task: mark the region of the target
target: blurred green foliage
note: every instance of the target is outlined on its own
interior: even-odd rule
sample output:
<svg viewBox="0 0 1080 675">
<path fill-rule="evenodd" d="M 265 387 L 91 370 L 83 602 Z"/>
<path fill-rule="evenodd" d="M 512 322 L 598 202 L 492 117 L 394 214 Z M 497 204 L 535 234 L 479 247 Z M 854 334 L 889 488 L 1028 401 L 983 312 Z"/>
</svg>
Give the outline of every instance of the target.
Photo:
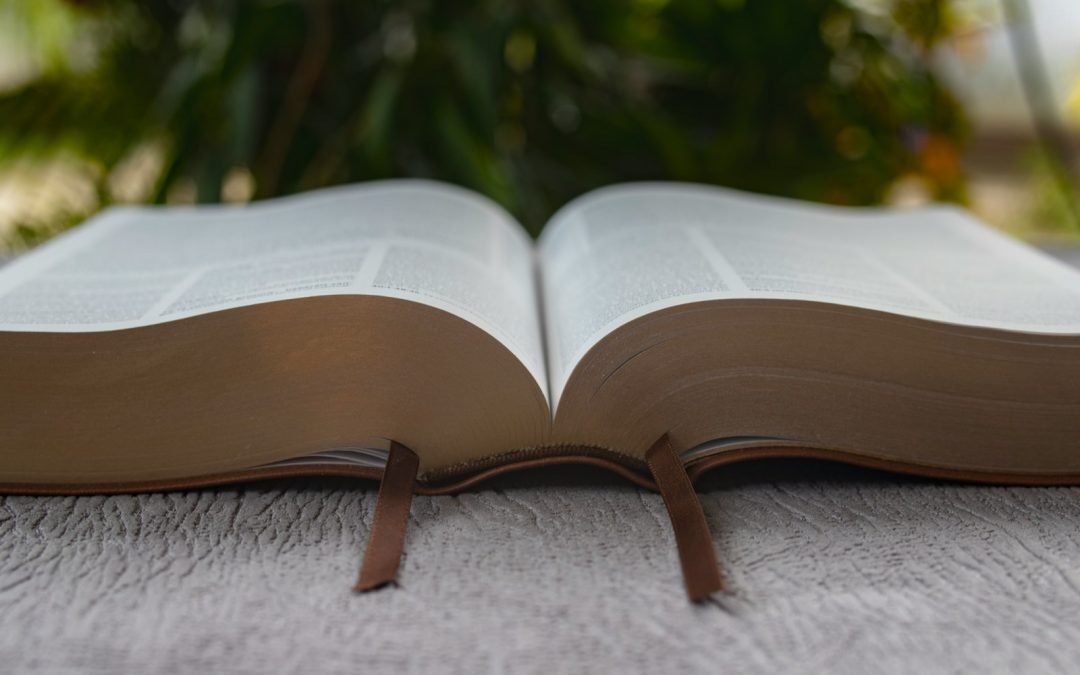
<svg viewBox="0 0 1080 675">
<path fill-rule="evenodd" d="M 933 198 L 963 199 L 964 185 L 959 159 L 966 128 L 963 112 L 932 71 L 930 53 L 952 30 L 947 0 L 621 0 L 332 2 L 315 0 L 34 0 L 7 4 L 6 21 L 22 21 L 39 49 L 54 54 L 20 85 L 0 92 L 0 165 L 62 155 L 83 161 L 96 184 L 97 207 L 117 200 L 113 174 L 140 148 L 152 147 L 159 156 L 143 198 L 154 203 L 174 200 L 185 191 L 199 202 L 219 201 L 229 176 L 240 170 L 252 179 L 255 197 L 268 197 L 326 185 L 404 175 L 440 178 L 474 188 L 501 202 L 535 233 L 553 210 L 577 194 L 607 183 L 638 179 L 670 179 L 705 182 L 835 203 L 879 203 L 899 176 L 918 176 Z"/>
</svg>

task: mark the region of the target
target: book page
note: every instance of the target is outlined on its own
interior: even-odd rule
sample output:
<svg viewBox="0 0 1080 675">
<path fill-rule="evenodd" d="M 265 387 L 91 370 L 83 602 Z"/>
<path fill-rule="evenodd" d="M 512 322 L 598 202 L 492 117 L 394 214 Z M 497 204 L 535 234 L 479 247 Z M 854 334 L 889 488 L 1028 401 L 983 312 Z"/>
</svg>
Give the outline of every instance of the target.
<svg viewBox="0 0 1080 675">
<path fill-rule="evenodd" d="M 586 351 L 617 327 L 645 314 L 678 304 L 720 298 L 810 300 L 864 308 L 958 324 L 1040 333 L 1080 333 L 1080 274 L 1065 265 L 987 228 L 960 209 L 944 206 L 913 210 L 827 207 L 703 186 L 649 183 L 608 187 L 574 201 L 555 216 L 541 239 L 540 250 L 552 396 L 555 403 L 571 372 Z"/>
<path fill-rule="evenodd" d="M 0 330 L 65 332 L 100 331 L 137 327 L 259 303 L 321 295 L 370 294 L 413 300 L 461 316 L 496 337 L 527 366 L 547 393 L 532 243 L 519 224 L 494 203 L 463 189 L 426 181 L 387 181 L 364 185 L 336 188 L 239 207 L 221 206 L 153 208 L 119 207 L 108 211 L 0 270 Z"/>
</svg>

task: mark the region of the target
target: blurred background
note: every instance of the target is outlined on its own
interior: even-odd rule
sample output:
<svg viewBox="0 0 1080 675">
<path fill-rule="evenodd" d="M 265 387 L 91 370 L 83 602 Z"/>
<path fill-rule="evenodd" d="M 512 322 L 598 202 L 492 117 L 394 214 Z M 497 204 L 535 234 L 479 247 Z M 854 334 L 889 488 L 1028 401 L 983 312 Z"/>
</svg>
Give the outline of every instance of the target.
<svg viewBox="0 0 1080 675">
<path fill-rule="evenodd" d="M 1080 131 L 1080 2 L 1065 0 L 621 0 L 332 2 L 328 0 L 0 0 L 0 250 L 16 251 L 35 245 L 113 203 L 244 202 L 328 185 L 397 176 L 433 177 L 471 187 L 501 202 L 535 234 L 555 209 L 579 193 L 617 180 L 668 179 L 704 182 L 830 203 L 914 205 L 937 200 L 963 203 L 997 226 L 1034 239 L 1080 240 L 1076 149 Z"/>
</svg>

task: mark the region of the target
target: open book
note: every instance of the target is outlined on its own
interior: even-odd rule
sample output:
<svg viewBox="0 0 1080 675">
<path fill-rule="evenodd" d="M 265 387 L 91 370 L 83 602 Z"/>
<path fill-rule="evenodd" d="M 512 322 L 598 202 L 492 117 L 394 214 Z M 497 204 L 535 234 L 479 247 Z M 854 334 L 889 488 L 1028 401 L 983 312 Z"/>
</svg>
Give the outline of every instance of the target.
<svg viewBox="0 0 1080 675">
<path fill-rule="evenodd" d="M 901 211 L 826 207 L 683 184 L 642 183 L 603 188 L 571 202 L 552 219 L 536 246 L 506 211 L 470 191 L 433 182 L 405 180 L 336 188 L 241 207 L 115 208 L 0 270 L 0 483 L 56 487 L 198 483 L 261 470 L 338 473 L 382 467 L 391 439 L 418 454 L 421 485 L 449 485 L 503 465 L 545 458 L 585 456 L 644 472 L 644 452 L 665 432 L 691 467 L 768 454 L 827 456 L 934 475 L 1040 482 L 1080 477 L 1080 273 L 982 226 L 962 211 L 948 207 Z"/>
<path fill-rule="evenodd" d="M 987 229 L 958 209 L 943 207 L 904 211 L 833 208 L 692 185 L 645 183 L 603 188 L 571 202 L 552 219 L 537 245 L 499 206 L 467 190 L 431 182 L 405 180 L 338 188 L 241 207 L 114 208 L 0 271 L 0 490 L 39 493 L 165 489 L 268 476 L 329 473 L 379 478 L 406 494 L 458 490 L 498 471 L 560 461 L 599 464 L 662 492 L 675 520 L 694 512 L 688 478 L 735 459 L 779 455 L 822 457 L 936 476 L 1020 483 L 1080 482 L 1080 273 Z M 697 522 L 675 527 L 691 597 L 701 597 L 720 583 L 707 573 L 712 549 L 698 505 Z M 369 546 L 371 586 L 393 579 L 408 514 L 408 499 L 381 508 L 375 517 L 397 519 L 395 541 Z"/>
</svg>

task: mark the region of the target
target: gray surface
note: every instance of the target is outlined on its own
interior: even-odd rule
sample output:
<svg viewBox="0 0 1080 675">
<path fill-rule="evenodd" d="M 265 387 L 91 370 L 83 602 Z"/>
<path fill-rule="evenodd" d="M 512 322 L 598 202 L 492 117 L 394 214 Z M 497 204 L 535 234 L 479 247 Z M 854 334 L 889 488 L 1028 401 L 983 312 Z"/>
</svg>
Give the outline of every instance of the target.
<svg viewBox="0 0 1080 675">
<path fill-rule="evenodd" d="M 667 518 L 660 498 L 599 474 L 563 471 L 523 474 L 462 496 L 416 499 L 400 586 L 361 597 L 350 592 L 376 498 L 373 486 L 334 481 L 281 482 L 242 489 L 110 498 L 5 498 L 0 501 L 0 668 L 10 672 L 296 672 L 411 671 L 426 672 L 599 672 L 617 669 L 657 672 L 1063 672 L 1080 665 L 1080 489 L 990 488 L 904 480 L 864 471 L 800 462 L 772 462 L 733 468 L 703 487 L 702 498 L 732 590 L 722 605 L 691 606 L 685 601 Z"/>
<path fill-rule="evenodd" d="M 429 672 L 596 672 L 610 669 L 744 673 L 803 672 L 1080 672 L 1080 488 L 995 488 L 912 480 L 832 465 L 802 462 L 762 462 L 726 469 L 702 487 L 702 498 L 732 590 L 720 603 L 696 607 L 685 602 L 670 529 L 660 498 L 595 472 L 551 471 L 508 477 L 460 497 L 416 498 L 400 587 L 358 597 L 349 591 L 371 521 L 376 492 L 373 484 L 306 480 L 162 495 L 71 498 L 0 497 L 0 672 L 380 672 L 406 669 Z"/>
</svg>

